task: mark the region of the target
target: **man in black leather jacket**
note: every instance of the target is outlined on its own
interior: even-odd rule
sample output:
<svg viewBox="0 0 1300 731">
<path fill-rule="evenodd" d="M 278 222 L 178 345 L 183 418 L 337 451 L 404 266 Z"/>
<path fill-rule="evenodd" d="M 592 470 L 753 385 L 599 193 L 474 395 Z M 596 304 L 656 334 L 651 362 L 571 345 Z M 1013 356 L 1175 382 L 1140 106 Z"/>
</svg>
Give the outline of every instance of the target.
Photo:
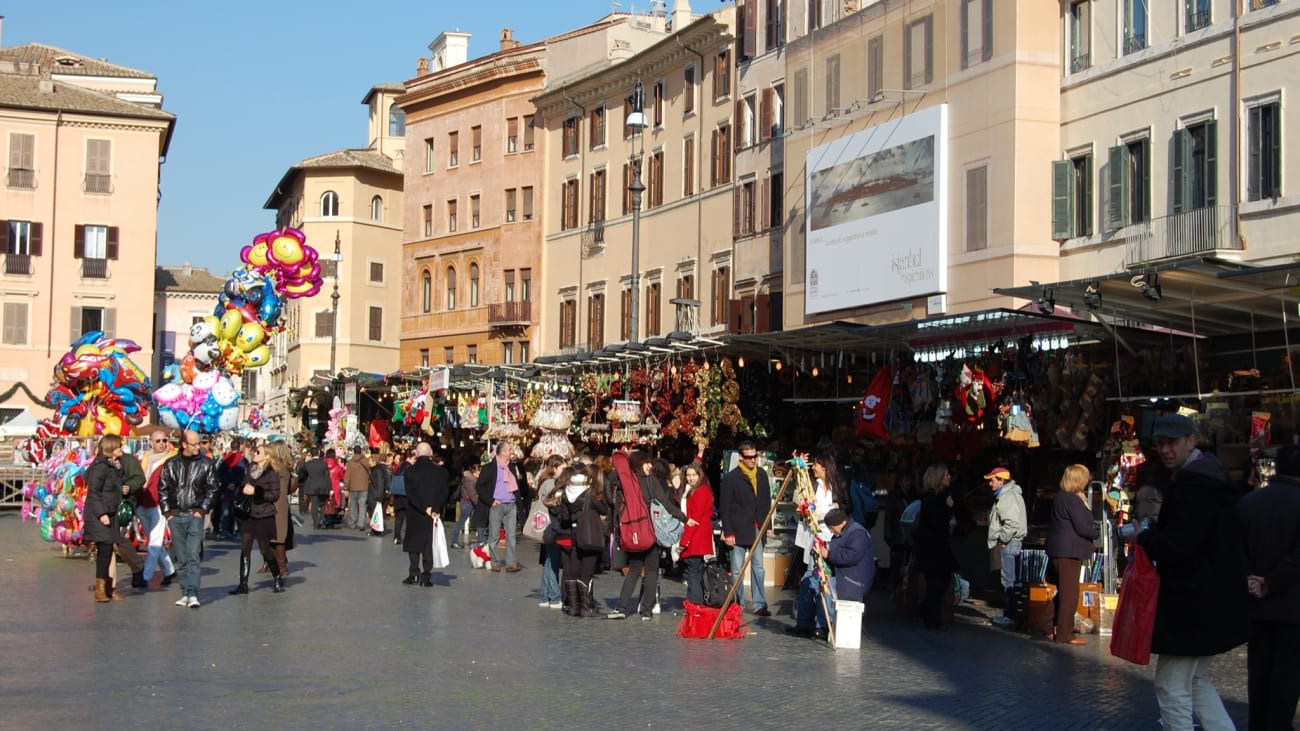
<svg viewBox="0 0 1300 731">
<path fill-rule="evenodd" d="M 219 496 L 215 464 L 213 460 L 200 454 L 201 439 L 198 433 L 187 430 L 183 436 L 179 454 L 163 464 L 159 485 L 159 498 L 161 509 L 168 520 L 177 560 L 177 571 L 183 597 L 176 602 L 177 606 L 199 608 L 198 594 L 200 579 L 200 555 L 204 533 L 204 521 Z"/>
</svg>

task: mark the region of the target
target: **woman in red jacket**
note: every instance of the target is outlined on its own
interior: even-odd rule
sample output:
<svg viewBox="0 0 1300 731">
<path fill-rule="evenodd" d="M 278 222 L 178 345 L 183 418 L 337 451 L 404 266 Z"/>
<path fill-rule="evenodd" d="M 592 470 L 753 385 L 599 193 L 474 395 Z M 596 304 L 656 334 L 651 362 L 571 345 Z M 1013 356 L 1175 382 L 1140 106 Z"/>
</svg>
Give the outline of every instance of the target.
<svg viewBox="0 0 1300 731">
<path fill-rule="evenodd" d="M 680 540 L 681 557 L 685 565 L 684 575 L 687 585 L 687 601 L 702 605 L 704 600 L 702 582 L 704 559 L 715 554 L 712 521 L 714 496 L 705 476 L 702 465 L 697 462 L 686 466 L 683 471 L 686 485 L 685 502 L 685 512 L 689 520 Z"/>
</svg>

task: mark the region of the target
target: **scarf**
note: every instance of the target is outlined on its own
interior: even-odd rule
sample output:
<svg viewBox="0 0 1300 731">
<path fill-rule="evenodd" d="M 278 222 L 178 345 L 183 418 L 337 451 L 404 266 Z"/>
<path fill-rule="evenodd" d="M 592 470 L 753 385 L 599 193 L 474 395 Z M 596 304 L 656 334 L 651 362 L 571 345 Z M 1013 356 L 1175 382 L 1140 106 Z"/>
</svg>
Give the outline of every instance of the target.
<svg viewBox="0 0 1300 731">
<path fill-rule="evenodd" d="M 248 474 L 250 481 L 258 479 L 266 469 L 266 465 L 258 465 L 254 464 L 250 469 Z"/>
<path fill-rule="evenodd" d="M 744 476 L 747 477 L 756 496 L 758 492 L 758 485 L 757 476 L 758 469 L 756 464 L 754 467 L 748 467 L 744 461 L 738 463 L 738 467 Z"/>
</svg>

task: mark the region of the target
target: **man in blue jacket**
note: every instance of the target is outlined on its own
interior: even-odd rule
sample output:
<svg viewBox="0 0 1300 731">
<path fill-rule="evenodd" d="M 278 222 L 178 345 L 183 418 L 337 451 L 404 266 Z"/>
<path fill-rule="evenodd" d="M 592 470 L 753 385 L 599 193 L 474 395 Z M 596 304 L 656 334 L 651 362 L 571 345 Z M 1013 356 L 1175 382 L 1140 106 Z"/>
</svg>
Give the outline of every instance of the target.
<svg viewBox="0 0 1300 731">
<path fill-rule="evenodd" d="M 873 548 L 870 536 L 865 527 L 849 518 L 844 510 L 837 508 L 827 512 L 824 522 L 834 535 L 829 544 L 814 545 L 813 550 L 826 560 L 834 572 L 833 585 L 837 600 L 864 602 L 873 582 L 876 568 Z M 823 640 L 827 639 L 827 619 L 820 607 L 821 602 L 817 586 L 809 578 L 800 589 L 795 626 L 788 633 Z M 828 599 L 828 606 L 833 618 L 834 606 Z"/>
</svg>

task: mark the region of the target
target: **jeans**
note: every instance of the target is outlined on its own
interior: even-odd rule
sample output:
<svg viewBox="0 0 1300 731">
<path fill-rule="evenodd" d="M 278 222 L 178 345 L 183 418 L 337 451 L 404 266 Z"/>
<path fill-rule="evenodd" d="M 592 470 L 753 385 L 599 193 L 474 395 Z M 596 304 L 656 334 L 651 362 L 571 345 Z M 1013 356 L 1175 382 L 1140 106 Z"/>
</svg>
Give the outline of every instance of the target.
<svg viewBox="0 0 1300 731">
<path fill-rule="evenodd" d="M 767 607 L 765 595 L 764 548 L 764 541 L 760 539 L 755 541 L 753 548 L 754 558 L 750 565 L 751 587 L 751 594 L 753 610 Z M 743 604 L 744 596 L 744 576 L 739 572 L 750 549 L 738 545 L 731 548 L 731 567 L 736 586 L 735 596 L 737 601 Z"/>
<path fill-rule="evenodd" d="M 493 505 L 490 510 L 487 542 L 494 565 L 500 565 L 497 544 L 501 528 L 505 525 L 506 557 L 506 565 L 512 566 L 517 565 L 516 554 L 516 534 L 515 530 L 517 509 L 514 502 Z"/>
<path fill-rule="evenodd" d="M 704 566 L 704 556 L 689 556 L 682 559 L 684 566 L 684 577 L 687 587 L 686 600 L 698 605 L 702 605 L 704 601 L 702 578 Z"/>
<path fill-rule="evenodd" d="M 1022 548 L 1022 541 L 1017 539 L 1001 546 L 1000 569 L 1000 578 L 1004 593 L 1004 604 L 1003 615 L 1010 617 L 1012 613 L 1013 596 L 1018 558 Z"/>
<path fill-rule="evenodd" d="M 1230 731 L 1236 728 L 1227 714 L 1220 697 L 1209 676 L 1209 670 L 1213 657 L 1196 657 L 1159 655 L 1155 675 L 1155 689 L 1164 729 L 1168 731 L 1191 731 L 1193 727 L 1192 715 L 1194 711 L 1204 731 Z"/>
<path fill-rule="evenodd" d="M 146 582 L 151 580 L 156 568 L 161 568 L 165 577 L 175 573 L 176 569 L 170 556 L 164 546 L 164 539 L 166 528 L 166 524 L 163 520 L 160 508 L 156 507 L 139 507 L 136 512 L 137 516 L 140 520 L 148 539 L 148 552 L 143 569 L 143 577 Z"/>
<path fill-rule="evenodd" d="M 553 602 L 561 602 L 561 596 L 559 580 L 559 573 L 561 568 L 562 554 L 561 548 L 553 544 L 549 544 L 542 547 L 543 555 L 544 556 L 539 594 L 540 601 Z"/>
<path fill-rule="evenodd" d="M 459 518 L 455 525 L 451 540 L 456 543 L 461 542 L 461 538 L 462 532 L 472 516 L 474 504 L 462 500 L 459 504 Z"/>
<path fill-rule="evenodd" d="M 829 623 L 835 621 L 835 576 L 826 577 L 830 582 L 831 593 L 826 597 L 826 604 L 822 606 L 822 594 L 820 585 L 809 570 L 799 582 L 799 595 L 798 604 L 795 608 L 794 622 L 797 627 L 809 627 L 816 625 L 818 629 L 825 629 Z M 830 613 L 830 618 L 825 617 L 828 609 Z"/>
<path fill-rule="evenodd" d="M 200 555 L 202 548 L 204 520 L 195 516 L 190 512 L 182 512 L 172 517 L 169 522 L 178 565 L 177 572 L 183 596 L 197 597 L 200 583 Z"/>
<path fill-rule="evenodd" d="M 367 528 L 369 524 L 369 516 L 365 514 L 366 492 L 349 492 L 349 500 L 346 524 L 349 527 L 353 527 L 358 529 Z"/>
<path fill-rule="evenodd" d="M 1249 711 L 1249 730 L 1290 729 L 1300 697 L 1300 625 L 1270 621 L 1254 620 L 1252 626 L 1247 658 Z"/>
</svg>

